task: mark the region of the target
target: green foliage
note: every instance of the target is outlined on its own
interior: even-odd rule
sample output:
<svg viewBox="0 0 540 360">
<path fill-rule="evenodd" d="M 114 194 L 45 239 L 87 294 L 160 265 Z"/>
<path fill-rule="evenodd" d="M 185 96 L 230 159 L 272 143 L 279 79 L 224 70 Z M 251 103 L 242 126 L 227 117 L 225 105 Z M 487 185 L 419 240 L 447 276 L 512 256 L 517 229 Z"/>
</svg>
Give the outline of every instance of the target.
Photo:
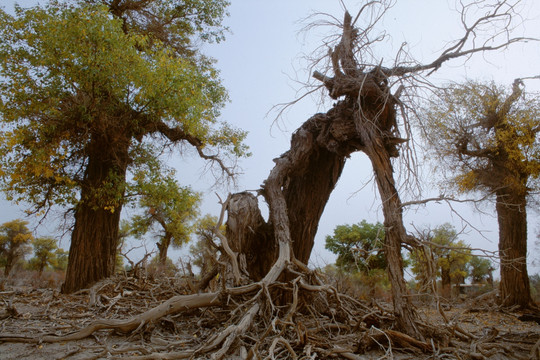
<svg viewBox="0 0 540 360">
<path fill-rule="evenodd" d="M 412 271 L 421 286 L 425 286 L 432 277 L 438 277 L 442 279 L 444 285 L 448 285 L 451 283 L 462 283 L 464 279 L 468 276 L 467 266 L 472 257 L 471 252 L 468 245 L 461 240 L 458 240 L 458 235 L 455 229 L 451 224 L 445 223 L 426 233 L 420 235 L 421 240 L 425 243 L 423 247 L 412 251 L 409 255 L 412 267 Z"/>
<path fill-rule="evenodd" d="M 373 269 L 385 269 L 387 265 L 383 250 L 384 228 L 381 223 L 371 224 L 364 220 L 359 223 L 351 225 L 340 225 L 335 228 L 333 236 L 327 236 L 325 248 L 337 255 L 336 265 L 341 269 L 348 272 L 367 272 Z"/>
<path fill-rule="evenodd" d="M 246 133 L 217 122 L 221 108 L 228 98 L 211 60 L 195 51 L 192 43 L 198 40 L 219 41 L 223 39 L 222 21 L 228 2 L 220 0 L 161 1 L 123 2 L 120 8 L 116 2 L 95 0 L 66 3 L 52 1 L 45 7 L 17 8 L 15 17 L 0 10 L 0 76 L 4 79 L 0 84 L 0 179 L 9 199 L 29 202 L 35 211 L 44 211 L 54 205 L 76 205 L 82 200 L 94 207 L 114 211 L 125 200 L 123 192 L 136 184 L 126 182 L 122 161 L 135 170 L 147 163 L 159 175 L 158 157 L 162 152 L 164 141 L 175 143 L 185 140 L 200 151 L 208 149 L 222 156 L 244 156 L 247 149 L 242 143 Z M 102 182 L 91 184 L 92 194 L 83 199 L 78 195 L 87 180 L 88 165 L 101 162 L 112 162 L 117 169 L 109 173 Z"/>
<path fill-rule="evenodd" d="M 56 251 L 58 248 L 56 239 L 47 237 L 42 238 L 37 238 L 32 241 L 32 245 L 34 250 L 34 257 L 30 259 L 30 267 L 35 270 L 39 270 L 38 271 L 40 275 L 47 266 L 56 267 L 56 259 L 57 261 Z"/>
<path fill-rule="evenodd" d="M 69 252 L 61 248 L 57 248 L 55 251 L 55 259 L 54 264 L 53 266 L 55 270 L 60 270 L 65 271 L 67 267 L 68 261 Z"/>
<path fill-rule="evenodd" d="M 135 174 L 135 180 L 139 191 L 138 198 L 138 204 L 144 214 L 132 217 L 130 227 L 130 233 L 139 238 L 150 231 L 154 231 L 159 239 L 160 247 L 179 247 L 188 242 L 193 229 L 193 221 L 196 219 L 201 198 L 200 194 L 195 192 L 189 187 L 181 187 L 175 178 L 174 171 L 158 174 L 154 172 L 145 173 L 144 171 L 140 171 Z"/>
<path fill-rule="evenodd" d="M 213 231 L 217 223 L 218 219 L 215 217 L 207 214 L 196 222 L 195 226 L 196 242 L 189 247 L 190 254 L 193 259 L 192 264 L 195 266 L 199 267 L 201 274 L 203 274 L 210 270 L 213 266 L 217 265 L 217 250 L 215 246 L 217 238 Z"/>
<path fill-rule="evenodd" d="M 470 276 L 473 283 L 481 283 L 486 280 L 491 278 L 491 274 L 493 270 L 494 270 L 490 260 L 488 259 L 473 255 L 469 261 L 470 271 Z"/>
<path fill-rule="evenodd" d="M 14 266 L 18 261 L 23 259 L 25 255 L 29 254 L 31 251 L 30 243 L 34 238 L 27 227 L 28 223 L 27 221 L 17 219 L 0 225 L 0 266 L 4 267 L 4 276 L 8 276 Z"/>
<path fill-rule="evenodd" d="M 539 189 L 540 163 L 540 144 L 538 120 L 540 116 L 540 97 L 536 94 L 525 95 L 516 82 L 512 90 L 498 86 L 493 83 L 485 84 L 470 81 L 464 84 L 453 84 L 444 89 L 440 89 L 421 117 L 428 120 L 423 127 L 425 137 L 438 156 L 437 164 L 444 164 L 443 169 L 450 180 L 447 184 L 452 185 L 461 192 L 474 191 L 491 191 L 503 187 L 509 187 L 515 193 L 526 194 L 535 189 Z"/>
</svg>

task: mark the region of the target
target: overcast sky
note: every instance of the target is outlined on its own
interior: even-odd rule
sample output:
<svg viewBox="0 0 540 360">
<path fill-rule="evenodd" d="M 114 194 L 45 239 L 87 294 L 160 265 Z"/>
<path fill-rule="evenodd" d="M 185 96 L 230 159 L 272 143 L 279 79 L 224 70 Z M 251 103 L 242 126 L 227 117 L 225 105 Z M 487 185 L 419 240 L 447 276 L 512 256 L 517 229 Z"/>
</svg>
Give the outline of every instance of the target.
<svg viewBox="0 0 540 360">
<path fill-rule="evenodd" d="M 310 78 L 302 57 L 321 45 L 330 28 L 319 28 L 307 34 L 299 31 L 310 21 L 301 21 L 314 13 L 327 13 L 339 19 L 343 18 L 343 2 L 353 15 L 358 11 L 361 1 L 315 0 L 276 0 L 272 1 L 252 0 L 234 0 L 229 9 L 231 15 L 225 22 L 232 29 L 225 42 L 215 45 L 205 45 L 205 52 L 216 58 L 225 87 L 229 90 L 231 101 L 223 111 L 223 119 L 236 126 L 249 131 L 247 142 L 254 156 L 241 162 L 242 173 L 238 179 L 237 188 L 229 188 L 230 191 L 257 190 L 273 166 L 272 160 L 289 149 L 290 134 L 314 113 L 328 110 L 331 104 L 320 104 L 320 95 L 306 98 L 288 110 L 275 122 L 277 113 L 271 109 L 276 105 L 294 100 L 306 90 L 295 80 L 306 81 Z M 398 0 L 396 5 L 387 15 L 381 24 L 390 36 L 389 40 L 381 44 L 376 54 L 385 60 L 393 59 L 397 50 L 403 42 L 407 42 L 413 57 L 427 63 L 434 59 L 448 42 L 460 36 L 458 14 L 453 11 L 454 0 Z M 327 206 L 320 224 L 312 260 L 317 265 L 335 261 L 335 257 L 324 249 L 324 237 L 332 232 L 335 225 L 357 223 L 364 219 L 370 222 L 383 221 L 380 205 L 373 182 L 371 166 L 364 155 L 355 153 L 347 163 L 342 176 Z M 540 46 L 536 42 L 523 45 L 517 45 L 502 53 L 479 55 L 468 62 L 456 61 L 445 65 L 435 77 L 439 81 L 449 80 L 458 81 L 468 78 L 483 80 L 494 80 L 502 84 L 511 84 L 514 78 L 540 74 Z M 227 189 L 214 189 L 211 174 L 203 172 L 202 164 L 188 154 L 182 161 L 179 153 L 169 160 L 177 169 L 180 182 L 207 193 L 202 209 L 203 213 L 219 214 L 215 191 L 225 198 Z M 475 247 L 497 250 L 498 232 L 494 204 L 487 204 L 483 206 L 484 214 L 474 212 L 469 205 L 456 205 L 455 209 L 476 228 L 484 231 L 481 235 L 468 225 L 463 239 Z M 408 210 L 405 215 L 405 224 L 409 232 L 427 226 L 435 227 L 445 222 L 451 222 L 460 230 L 464 225 L 459 216 L 453 213 L 448 206 L 442 204 Z M 540 33 L 540 1 L 527 0 L 522 15 L 529 19 L 524 28 L 533 36 Z M 539 230 L 539 213 L 531 210 L 529 214 L 529 263 L 540 260 L 534 241 Z M 0 223 L 24 216 L 18 207 L 1 201 Z M 540 81 L 528 81 L 527 90 L 540 90 Z M 39 235 L 46 235 L 54 230 L 49 226 L 38 230 Z M 12 9 L 14 0 L 2 0 L 7 10 Z M 23 7 L 37 2 L 28 0 L 17 2 Z M 530 269 L 531 274 L 540 271 L 540 267 Z M 68 240 L 64 238 L 62 245 L 68 249 Z M 405 194 L 402 201 L 412 200 Z M 433 187 L 433 193 L 438 195 L 438 190 Z"/>
</svg>

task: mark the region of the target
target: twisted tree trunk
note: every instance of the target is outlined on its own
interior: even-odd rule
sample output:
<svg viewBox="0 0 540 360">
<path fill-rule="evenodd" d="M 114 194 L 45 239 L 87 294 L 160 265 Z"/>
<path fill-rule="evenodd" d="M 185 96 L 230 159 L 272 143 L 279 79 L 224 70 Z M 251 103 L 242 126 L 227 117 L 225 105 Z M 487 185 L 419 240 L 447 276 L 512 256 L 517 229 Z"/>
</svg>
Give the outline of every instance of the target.
<svg viewBox="0 0 540 360">
<path fill-rule="evenodd" d="M 361 148 L 361 143 L 356 133 L 352 113 L 352 105 L 350 101 L 338 102 L 327 114 L 317 114 L 304 123 L 293 135 L 291 141 L 291 149 L 275 160 L 276 164 L 287 160 L 287 165 L 279 169 L 280 189 L 286 205 L 284 209 L 288 224 L 291 240 L 291 248 L 296 259 L 307 264 L 312 250 L 320 218 L 343 169 L 347 156 Z M 252 279 L 259 280 L 264 277 L 277 258 L 279 249 L 275 240 L 276 226 L 284 226 L 271 218 L 268 223 L 264 221 L 259 209 L 256 197 L 248 192 L 233 194 L 228 206 L 227 238 L 233 251 L 245 257 L 246 269 Z M 267 191 L 262 192 L 268 203 L 272 201 Z"/>
<path fill-rule="evenodd" d="M 263 221 L 257 206 L 253 200 L 245 201 L 251 203 L 248 217 L 234 205 L 230 205 L 228 222 L 230 231 L 228 238 L 236 252 L 246 257 L 247 270 L 254 279 L 261 279 L 278 256 L 279 233 L 289 235 L 290 246 L 295 257 L 305 263 L 309 260 L 320 217 L 345 164 L 345 159 L 354 151 L 364 151 L 370 158 L 382 201 L 385 220 L 385 252 L 388 262 L 388 272 L 391 283 L 395 314 L 400 328 L 412 336 L 421 336 L 414 322 L 416 316 L 409 298 L 403 274 L 401 247 L 407 236 L 403 223 L 401 201 L 395 186 L 391 158 L 400 155 L 396 144 L 405 141 L 397 137 L 396 109 L 397 99 L 391 95 L 386 75 L 377 67 L 366 73 L 356 61 L 352 51 L 357 32 L 352 28 L 350 15 L 346 13 L 341 43 L 331 53 L 335 76 L 331 78 L 315 71 L 314 77 L 323 82 L 333 99 L 344 98 L 325 114 L 317 114 L 303 124 L 292 136 L 290 150 L 274 161 L 276 165 L 264 185 L 262 192 L 270 206 L 270 219 L 268 224 Z M 250 196 L 236 194 L 237 198 Z M 267 186 L 273 184 L 270 192 Z"/>
</svg>

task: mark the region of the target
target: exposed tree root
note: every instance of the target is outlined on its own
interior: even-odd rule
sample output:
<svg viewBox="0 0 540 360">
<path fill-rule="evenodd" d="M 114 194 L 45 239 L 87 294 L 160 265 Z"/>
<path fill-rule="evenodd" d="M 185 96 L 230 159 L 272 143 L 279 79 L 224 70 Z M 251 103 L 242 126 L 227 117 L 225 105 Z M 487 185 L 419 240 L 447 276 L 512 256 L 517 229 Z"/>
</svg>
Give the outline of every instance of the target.
<svg viewBox="0 0 540 360">
<path fill-rule="evenodd" d="M 257 282 L 246 286 L 227 288 L 220 292 L 174 296 L 140 314 L 124 319 L 96 320 L 74 332 L 61 335 L 42 334 L 22 335 L 0 334 L 0 342 L 25 342 L 34 343 L 73 342 L 78 347 L 67 351 L 77 354 L 91 350 L 97 358 L 164 359 L 228 359 L 232 358 L 251 359 L 330 359 L 334 358 L 361 359 L 367 354 L 390 357 L 483 359 L 498 355 L 515 358 L 535 358 L 538 353 L 539 333 L 511 333 L 491 327 L 484 333 L 471 333 L 463 324 L 454 322 L 451 314 L 447 314 L 449 322 L 431 323 L 441 316 L 433 309 L 434 316 L 416 322 L 426 341 L 411 337 L 394 329 L 395 319 L 392 313 L 383 306 L 375 307 L 339 292 L 318 273 L 295 265 L 294 261 L 281 270 L 288 275 L 296 274 L 290 281 Z M 53 301 L 64 313 L 68 308 L 78 309 L 86 307 L 86 319 L 96 312 L 112 316 L 120 310 L 127 314 L 131 308 L 140 308 L 139 299 L 161 295 L 152 292 L 156 289 L 166 290 L 167 284 L 158 278 L 163 283 L 137 285 L 120 277 L 104 286 L 99 286 L 94 307 L 87 304 L 88 294 L 80 295 L 76 303 L 69 303 L 69 297 L 63 296 Z M 114 284 L 121 284 L 126 288 L 147 288 L 134 297 Z M 286 304 L 280 303 L 279 299 L 285 294 L 291 300 Z M 99 339 L 97 345 L 87 346 L 90 339 Z M 118 346 L 111 345 L 112 339 L 124 345 Z M 24 315 L 20 314 L 16 316 L 24 322 Z M 89 338 L 85 344 L 80 342 L 85 338 Z M 64 329 L 74 328 L 68 325 Z"/>
</svg>

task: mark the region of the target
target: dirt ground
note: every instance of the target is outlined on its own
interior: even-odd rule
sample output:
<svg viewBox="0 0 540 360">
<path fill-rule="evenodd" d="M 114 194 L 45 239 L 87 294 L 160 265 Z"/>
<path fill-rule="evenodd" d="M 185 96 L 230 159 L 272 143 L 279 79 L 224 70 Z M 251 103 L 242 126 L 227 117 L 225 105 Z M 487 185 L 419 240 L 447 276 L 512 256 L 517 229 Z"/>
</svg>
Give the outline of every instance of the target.
<svg viewBox="0 0 540 360">
<path fill-rule="evenodd" d="M 101 284 L 97 287 L 71 295 L 61 295 L 57 289 L 34 289 L 30 287 L 6 287 L 0 294 L 0 359 L 144 359 L 175 358 L 172 353 L 200 347 L 214 333 L 221 330 L 230 319 L 230 311 L 218 308 L 197 309 L 166 316 L 152 323 L 145 324 L 129 334 L 121 334 L 111 330 L 98 330 L 84 339 L 49 343 L 38 341 L 45 335 L 64 335 L 81 329 L 98 319 L 126 319 L 152 308 L 173 296 L 190 293 L 189 285 L 185 280 L 172 278 L 157 282 L 146 279 L 136 280 L 126 278 Z M 349 344 L 362 343 L 361 338 L 375 339 L 377 345 L 369 348 L 355 345 L 355 354 L 341 355 L 337 353 L 317 353 L 315 345 L 324 333 L 321 329 L 305 333 L 302 359 L 349 358 L 358 359 L 540 359 L 540 325 L 533 321 L 522 321 L 518 319 L 521 313 L 496 310 L 487 299 L 476 300 L 472 299 L 450 306 L 446 303 L 444 311 L 445 320 L 434 304 L 424 304 L 418 308 L 420 318 L 435 329 L 454 327 L 454 338 L 444 345 L 432 343 L 435 350 L 422 353 L 399 348 L 399 344 L 385 344 L 377 334 L 384 325 L 379 321 L 376 325 L 369 320 L 369 316 L 364 316 L 361 329 L 346 336 Z M 340 325 L 324 329 L 330 338 L 340 332 Z M 308 324 L 309 318 L 295 317 L 297 329 L 302 321 Z M 237 356 L 225 357 L 231 359 L 246 357 L 245 352 L 239 351 Z M 282 352 L 276 359 L 290 358 L 287 352 Z M 311 341 L 314 349 L 311 353 L 305 352 Z M 208 359 L 209 353 L 191 358 Z"/>
</svg>

